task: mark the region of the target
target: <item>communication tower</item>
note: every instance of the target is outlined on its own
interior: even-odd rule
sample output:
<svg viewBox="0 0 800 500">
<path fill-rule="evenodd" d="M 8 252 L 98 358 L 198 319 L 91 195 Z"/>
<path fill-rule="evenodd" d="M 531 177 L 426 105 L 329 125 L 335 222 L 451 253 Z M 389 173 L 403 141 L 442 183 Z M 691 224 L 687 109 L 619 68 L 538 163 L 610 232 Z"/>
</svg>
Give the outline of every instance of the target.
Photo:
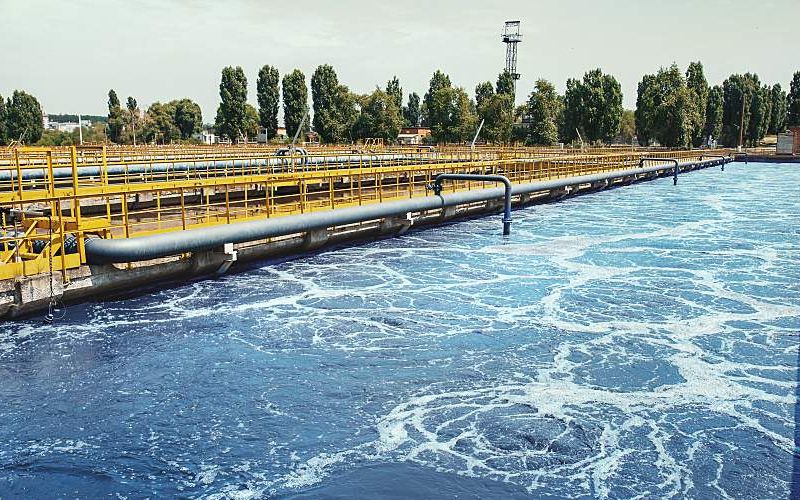
<svg viewBox="0 0 800 500">
<path fill-rule="evenodd" d="M 505 22 L 504 31 L 501 35 L 502 42 L 506 44 L 506 55 L 505 70 L 512 75 L 515 85 L 520 76 L 517 72 L 517 44 L 521 42 L 522 36 L 519 31 L 520 27 L 520 20 Z"/>
</svg>

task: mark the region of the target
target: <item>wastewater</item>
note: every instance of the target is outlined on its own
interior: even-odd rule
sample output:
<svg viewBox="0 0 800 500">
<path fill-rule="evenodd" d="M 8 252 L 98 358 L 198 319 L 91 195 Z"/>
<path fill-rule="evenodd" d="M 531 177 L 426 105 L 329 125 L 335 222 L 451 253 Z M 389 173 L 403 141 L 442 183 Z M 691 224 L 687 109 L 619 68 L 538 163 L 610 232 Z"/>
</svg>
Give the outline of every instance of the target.
<svg viewBox="0 0 800 500">
<path fill-rule="evenodd" d="M 498 214 L 286 260 L 259 263 L 233 275 L 161 287 L 103 301 L 69 305 L 64 319 L 48 325 L 39 316 L 0 324 L 0 498 L 194 497 L 209 498 L 666 498 L 786 498 L 799 493 L 798 368 L 800 338 L 800 169 L 797 165 L 737 163 L 682 175 L 676 187 L 666 178 L 515 210 L 511 238 L 503 239 Z"/>
</svg>

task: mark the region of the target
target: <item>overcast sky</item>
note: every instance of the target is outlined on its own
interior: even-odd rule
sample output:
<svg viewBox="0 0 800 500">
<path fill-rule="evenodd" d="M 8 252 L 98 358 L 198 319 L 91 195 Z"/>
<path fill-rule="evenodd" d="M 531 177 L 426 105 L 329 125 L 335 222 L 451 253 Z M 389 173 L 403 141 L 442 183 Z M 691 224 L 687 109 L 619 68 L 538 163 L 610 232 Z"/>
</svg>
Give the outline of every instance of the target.
<svg viewBox="0 0 800 500">
<path fill-rule="evenodd" d="M 406 95 L 413 90 L 423 95 L 433 70 L 439 68 L 449 74 L 453 83 L 473 94 L 477 82 L 495 79 L 504 66 L 505 47 L 500 40 L 504 20 L 521 19 L 523 42 L 519 45 L 517 102 L 523 102 L 537 78 L 549 79 L 563 92 L 565 81 L 598 66 L 620 79 L 627 109 L 635 106 L 637 83 L 643 74 L 675 62 L 683 69 L 693 60 L 701 60 L 712 85 L 734 72 L 756 71 L 763 81 L 788 86 L 792 73 L 800 69 L 800 0 L 546 0 L 466 1 L 408 0 L 387 2 L 363 0 L 299 1 L 235 0 L 0 0 L 0 94 L 7 96 L 16 88 L 36 94 L 47 113 L 105 114 L 107 89 L 114 88 L 122 101 L 132 94 L 144 108 L 152 102 L 188 97 L 201 104 L 205 122 L 212 122 L 217 107 L 220 70 L 227 65 L 242 65 L 249 80 L 249 101 L 255 105 L 255 85 L 258 69 L 265 64 L 275 65 L 282 75 L 299 67 L 309 79 L 317 64 L 332 63 L 341 81 L 356 92 L 367 93 L 397 74 Z"/>
</svg>

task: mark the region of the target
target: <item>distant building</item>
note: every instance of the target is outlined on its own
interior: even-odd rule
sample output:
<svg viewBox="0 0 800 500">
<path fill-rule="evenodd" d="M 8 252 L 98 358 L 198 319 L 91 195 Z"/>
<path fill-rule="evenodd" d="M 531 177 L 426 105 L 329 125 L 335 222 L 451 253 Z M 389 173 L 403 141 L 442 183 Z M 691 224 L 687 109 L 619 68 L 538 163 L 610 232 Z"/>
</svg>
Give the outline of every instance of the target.
<svg viewBox="0 0 800 500">
<path fill-rule="evenodd" d="M 800 127 L 791 127 L 788 132 L 778 134 L 778 139 L 776 147 L 776 153 L 780 155 L 796 155 L 800 154 Z"/>
<path fill-rule="evenodd" d="M 92 123 L 90 120 L 81 120 L 80 124 L 77 122 L 70 121 L 66 122 L 51 121 L 49 115 L 44 112 L 42 118 L 44 129 L 47 130 L 70 133 L 76 130 L 81 126 L 86 128 L 91 127 Z"/>
<path fill-rule="evenodd" d="M 285 127 L 278 127 L 275 136 L 268 137 L 265 131 L 258 134 L 257 138 L 257 142 L 263 144 L 275 139 L 286 139 L 287 137 L 286 131 Z"/>
<path fill-rule="evenodd" d="M 398 143 L 402 145 L 415 144 L 422 144 L 426 138 L 428 138 L 431 134 L 430 128 L 424 127 L 405 127 L 407 128 L 402 128 L 398 136 Z"/>
<path fill-rule="evenodd" d="M 79 124 L 76 122 L 64 122 L 62 123 L 56 122 L 51 123 L 51 128 L 58 131 L 67 133 L 71 133 L 79 128 Z"/>
<path fill-rule="evenodd" d="M 217 138 L 213 132 L 207 131 L 201 131 L 203 132 L 195 133 L 192 138 L 199 141 L 204 144 L 208 145 L 212 145 L 217 143 Z"/>
</svg>

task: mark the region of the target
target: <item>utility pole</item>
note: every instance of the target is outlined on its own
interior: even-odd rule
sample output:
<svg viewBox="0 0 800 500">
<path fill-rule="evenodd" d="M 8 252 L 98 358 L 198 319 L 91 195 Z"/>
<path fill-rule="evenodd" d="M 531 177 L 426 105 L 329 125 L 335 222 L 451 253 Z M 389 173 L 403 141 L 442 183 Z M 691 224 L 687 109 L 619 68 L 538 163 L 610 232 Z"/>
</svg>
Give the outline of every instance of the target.
<svg viewBox="0 0 800 500">
<path fill-rule="evenodd" d="M 82 123 L 82 118 L 80 114 L 78 114 L 79 136 L 79 141 L 80 145 L 83 145 Z"/>
<path fill-rule="evenodd" d="M 742 104 L 741 117 L 740 130 L 739 147 L 740 152 L 743 148 L 744 128 L 745 105 L 746 100 L 744 90 L 742 93 Z"/>
</svg>

